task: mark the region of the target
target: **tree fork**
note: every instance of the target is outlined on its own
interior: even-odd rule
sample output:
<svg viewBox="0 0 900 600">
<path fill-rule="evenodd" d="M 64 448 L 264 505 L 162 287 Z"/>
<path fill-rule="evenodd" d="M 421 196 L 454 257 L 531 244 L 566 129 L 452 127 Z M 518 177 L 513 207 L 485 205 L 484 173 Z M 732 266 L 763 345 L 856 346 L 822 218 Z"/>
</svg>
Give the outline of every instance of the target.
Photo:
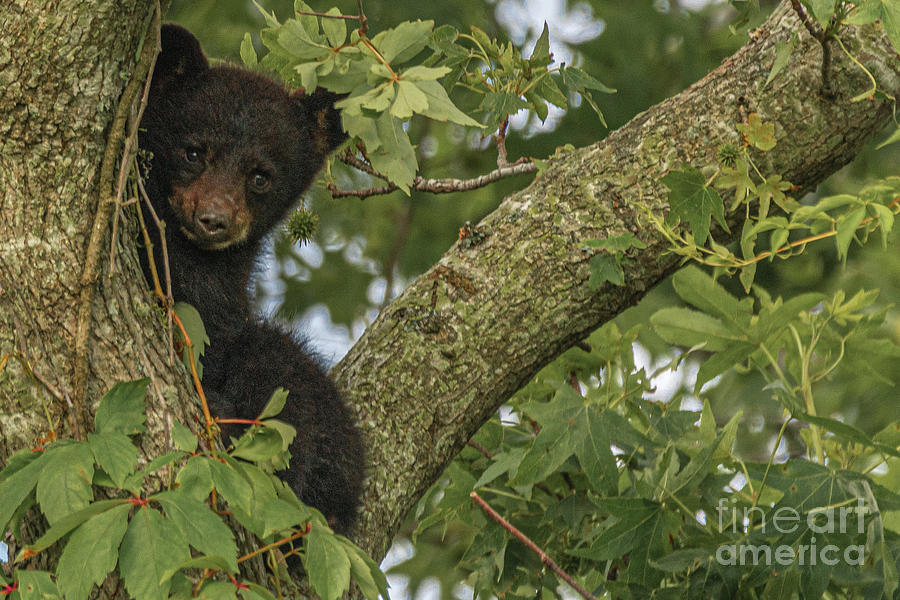
<svg viewBox="0 0 900 600">
<path fill-rule="evenodd" d="M 882 128 L 891 113 L 890 103 L 879 99 L 854 103 L 849 100 L 870 84 L 867 75 L 843 55 L 834 57 L 830 74 L 835 97 L 822 96 L 821 44 L 804 29 L 788 1 L 784 1 L 736 54 L 692 87 L 642 113 L 599 143 L 550 158 L 545 170 L 525 189 L 510 196 L 477 226 L 484 242 L 454 244 L 431 270 L 418 278 L 383 311 L 332 373 L 358 412 L 372 463 L 357 540 L 375 558 L 382 556 L 405 516 L 468 440 L 504 401 L 552 359 L 633 304 L 678 266 L 679 257 L 668 253 L 665 238 L 642 221 L 642 213 L 666 214 L 668 192 L 659 179 L 686 161 L 698 168 L 714 164 L 720 145 L 743 143 L 735 127 L 750 111 L 776 126 L 777 148 L 755 158 L 765 173 L 781 173 L 804 193 L 845 164 Z M 589 256 L 581 248 L 585 240 L 633 231 L 648 247 L 632 257 L 623 288 L 606 283 L 596 292 L 589 290 Z M 870 25 L 841 32 L 846 45 L 891 96 L 900 93 L 900 60 L 881 31 Z M 797 31 L 800 44 L 782 73 L 764 88 L 778 40 L 786 40 Z M 739 227 L 716 235 L 721 244 L 734 240 Z"/>
</svg>

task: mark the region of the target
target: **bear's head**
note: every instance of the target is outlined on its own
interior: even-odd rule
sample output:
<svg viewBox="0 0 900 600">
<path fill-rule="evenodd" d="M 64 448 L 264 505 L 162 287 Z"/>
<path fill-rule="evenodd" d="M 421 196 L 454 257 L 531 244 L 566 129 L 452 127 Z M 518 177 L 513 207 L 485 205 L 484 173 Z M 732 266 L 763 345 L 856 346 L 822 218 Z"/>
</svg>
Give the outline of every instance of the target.
<svg viewBox="0 0 900 600">
<path fill-rule="evenodd" d="M 334 103 L 339 97 L 322 89 L 308 95 L 301 91 L 290 93 L 266 76 L 230 66 L 210 66 L 195 36 L 180 26 L 169 24 L 162 26 L 160 51 L 153 75 L 148 103 L 140 128 L 140 145 L 152 155 L 147 181 L 150 198 L 163 219 L 203 250 L 219 250 L 245 243 L 255 243 L 273 229 L 306 190 L 324 162 L 326 155 L 345 139 Z"/>
</svg>

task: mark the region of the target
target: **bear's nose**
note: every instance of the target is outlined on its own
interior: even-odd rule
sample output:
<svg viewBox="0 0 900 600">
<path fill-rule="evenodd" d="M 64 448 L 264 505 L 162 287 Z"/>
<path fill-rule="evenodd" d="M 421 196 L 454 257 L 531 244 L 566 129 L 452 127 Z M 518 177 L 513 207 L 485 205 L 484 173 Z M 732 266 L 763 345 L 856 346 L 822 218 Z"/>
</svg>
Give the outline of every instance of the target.
<svg viewBox="0 0 900 600">
<path fill-rule="evenodd" d="M 216 207 L 207 207 L 195 213 L 195 222 L 198 228 L 203 232 L 211 236 L 219 235 L 226 231 L 230 225 L 230 213 L 222 208 Z"/>
</svg>

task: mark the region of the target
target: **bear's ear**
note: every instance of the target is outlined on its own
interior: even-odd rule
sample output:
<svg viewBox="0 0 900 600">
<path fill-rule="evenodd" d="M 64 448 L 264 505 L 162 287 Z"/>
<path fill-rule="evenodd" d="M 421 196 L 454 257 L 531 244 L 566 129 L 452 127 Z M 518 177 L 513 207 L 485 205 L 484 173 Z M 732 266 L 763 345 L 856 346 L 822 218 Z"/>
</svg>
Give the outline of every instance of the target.
<svg viewBox="0 0 900 600">
<path fill-rule="evenodd" d="M 308 95 L 302 90 L 295 91 L 291 97 L 298 109 L 299 118 L 310 126 L 313 132 L 316 150 L 318 154 L 326 155 L 339 146 L 347 137 L 342 127 L 340 113 L 333 105 L 344 97 L 320 88 L 313 93 Z"/>
<path fill-rule="evenodd" d="M 209 64 L 196 37 L 186 29 L 178 25 L 169 23 L 161 26 L 161 50 L 155 63 L 152 86 L 159 88 L 165 88 L 172 82 L 185 78 L 194 78 L 209 68 Z"/>
</svg>

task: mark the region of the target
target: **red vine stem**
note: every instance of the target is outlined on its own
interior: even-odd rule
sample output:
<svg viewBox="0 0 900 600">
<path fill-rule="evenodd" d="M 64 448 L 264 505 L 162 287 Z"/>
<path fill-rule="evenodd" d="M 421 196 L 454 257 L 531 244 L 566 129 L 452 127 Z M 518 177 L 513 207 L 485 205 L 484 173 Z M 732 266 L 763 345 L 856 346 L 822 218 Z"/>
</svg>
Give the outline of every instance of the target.
<svg viewBox="0 0 900 600">
<path fill-rule="evenodd" d="M 598 600 L 598 598 L 583 588 L 578 584 L 549 557 L 545 552 L 526 536 L 506 520 L 483 500 L 477 493 L 473 491 L 470 496 L 488 515 L 540 557 L 542 563 L 546 565 L 583 597 L 589 600 Z"/>
<path fill-rule="evenodd" d="M 304 529 L 282 539 L 257 549 L 250 553 L 239 558 L 236 562 L 240 563 L 269 550 L 303 537 L 309 533 L 311 529 L 310 523 L 307 523 Z"/>
<path fill-rule="evenodd" d="M 207 438 L 212 448 L 215 437 L 211 427 L 214 421 L 209 410 L 208 403 L 199 377 L 194 358 L 193 348 L 193 344 L 186 330 L 177 314 L 176 315 L 173 310 L 172 314 L 174 322 L 179 328 L 184 339 L 190 364 L 190 368 L 193 381 L 196 390 L 201 400 L 202 411 L 204 415 Z"/>
</svg>

